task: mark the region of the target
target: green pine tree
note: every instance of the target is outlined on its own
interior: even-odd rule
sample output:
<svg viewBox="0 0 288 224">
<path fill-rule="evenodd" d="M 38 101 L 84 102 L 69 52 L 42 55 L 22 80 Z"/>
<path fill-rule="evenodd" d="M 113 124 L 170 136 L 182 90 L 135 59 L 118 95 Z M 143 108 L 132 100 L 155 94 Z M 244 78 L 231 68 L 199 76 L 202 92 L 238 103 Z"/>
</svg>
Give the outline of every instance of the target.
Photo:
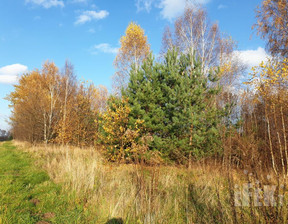
<svg viewBox="0 0 288 224">
<path fill-rule="evenodd" d="M 123 95 L 129 98 L 129 102 L 131 110 L 130 117 L 130 123 L 133 124 L 138 119 L 145 120 L 145 129 L 141 135 L 151 135 L 153 140 L 150 143 L 150 150 L 158 150 L 165 156 L 178 161 L 183 161 L 191 155 L 197 158 L 214 154 L 218 151 L 220 146 L 219 135 L 219 123 L 224 114 L 224 110 L 217 108 L 214 102 L 216 93 L 221 89 L 209 87 L 209 83 L 214 82 L 218 73 L 205 77 L 201 72 L 201 62 L 195 58 L 191 59 L 189 55 L 179 54 L 177 50 L 172 50 L 167 52 L 162 63 L 155 62 L 153 57 L 151 56 L 145 61 L 140 69 L 136 70 L 135 68 L 131 70 L 130 79 L 127 89 L 123 91 Z M 191 66 L 191 60 L 194 60 L 193 69 Z"/>
</svg>

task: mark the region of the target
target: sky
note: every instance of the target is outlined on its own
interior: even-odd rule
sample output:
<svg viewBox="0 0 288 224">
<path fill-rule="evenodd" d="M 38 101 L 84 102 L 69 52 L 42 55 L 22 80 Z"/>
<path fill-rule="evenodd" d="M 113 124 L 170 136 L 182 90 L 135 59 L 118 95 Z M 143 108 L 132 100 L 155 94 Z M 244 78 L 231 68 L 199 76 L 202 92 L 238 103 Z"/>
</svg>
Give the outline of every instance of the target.
<svg viewBox="0 0 288 224">
<path fill-rule="evenodd" d="M 161 48 L 161 40 L 165 26 L 173 26 L 173 22 L 183 12 L 186 0 L 52 0 L 0 0 L 0 129 L 10 128 L 6 121 L 10 115 L 9 102 L 4 99 L 13 89 L 21 74 L 40 68 L 46 60 L 54 61 L 58 67 L 63 68 L 66 59 L 73 63 L 78 79 L 90 81 L 97 85 L 104 85 L 111 90 L 111 77 L 114 73 L 113 62 L 119 47 L 119 41 L 129 23 L 133 21 L 139 24 L 145 31 L 154 54 L 158 54 Z M 211 21 L 218 23 L 221 31 L 230 36 L 236 41 L 238 46 L 236 50 L 243 62 L 249 66 L 254 66 L 266 59 L 265 44 L 250 27 L 256 22 L 254 9 L 262 2 L 259 0 L 194 0 L 206 8 Z"/>
</svg>

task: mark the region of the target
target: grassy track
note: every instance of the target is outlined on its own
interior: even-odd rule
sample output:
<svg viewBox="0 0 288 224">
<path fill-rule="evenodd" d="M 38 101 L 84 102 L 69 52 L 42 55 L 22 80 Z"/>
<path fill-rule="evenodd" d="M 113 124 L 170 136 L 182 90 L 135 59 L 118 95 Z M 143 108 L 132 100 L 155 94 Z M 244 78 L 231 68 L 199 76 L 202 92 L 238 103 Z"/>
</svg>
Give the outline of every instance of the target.
<svg viewBox="0 0 288 224">
<path fill-rule="evenodd" d="M 61 187 L 52 182 L 46 172 L 45 172 L 34 165 L 33 161 L 28 154 L 17 150 L 15 146 L 13 146 L 11 142 L 6 142 L 2 144 L 0 142 L 0 224 L 6 223 L 9 224 L 24 223 L 22 224 L 37 223 L 41 224 L 50 223 L 84 223 L 85 217 L 82 206 L 74 203 L 61 191 Z"/>
</svg>

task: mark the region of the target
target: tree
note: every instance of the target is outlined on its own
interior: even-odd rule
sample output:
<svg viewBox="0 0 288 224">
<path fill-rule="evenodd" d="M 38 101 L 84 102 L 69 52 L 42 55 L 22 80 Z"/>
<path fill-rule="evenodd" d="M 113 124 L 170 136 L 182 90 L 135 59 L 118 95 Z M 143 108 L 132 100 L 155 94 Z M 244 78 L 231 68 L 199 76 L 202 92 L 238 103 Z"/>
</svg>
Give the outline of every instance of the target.
<svg viewBox="0 0 288 224">
<path fill-rule="evenodd" d="M 9 131 L 3 130 L 0 129 L 0 141 L 5 141 L 10 139 L 11 137 L 11 133 Z"/>
<path fill-rule="evenodd" d="M 279 55 L 284 57 L 288 57 L 288 25 L 287 27 L 288 21 L 288 4 L 287 0 L 264 0 L 261 4 L 256 10 L 256 14 L 257 22 L 253 27 L 257 30 L 257 34 L 262 38 L 267 41 L 267 48 L 272 54 L 277 56 Z"/>
<path fill-rule="evenodd" d="M 12 114 L 10 119 L 11 121 L 12 131 L 15 138 L 20 140 L 24 140 L 28 141 L 32 143 L 36 142 L 43 141 L 44 132 L 43 107 L 43 98 L 42 100 L 43 93 L 42 89 L 38 87 L 42 81 L 41 78 L 41 74 L 39 70 L 35 70 L 31 72 L 23 75 L 22 75 L 19 81 L 19 84 L 14 86 L 16 89 L 5 98 L 10 101 L 10 105 L 12 108 Z"/>
<path fill-rule="evenodd" d="M 76 145 L 81 147 L 86 146 L 93 145 L 97 144 L 98 133 L 99 129 L 99 117 L 101 112 L 103 112 L 106 106 L 106 102 L 108 93 L 106 88 L 102 86 L 96 87 L 92 84 L 84 82 L 70 87 L 72 91 L 72 95 L 69 94 L 67 101 L 67 105 L 65 123 L 64 122 L 64 116 L 62 115 L 57 127 L 57 136 L 55 140 L 56 143 Z M 61 101 L 65 103 L 65 98 Z"/>
<path fill-rule="evenodd" d="M 51 63 L 47 61 L 43 66 L 42 71 L 42 73 L 41 77 L 43 81 L 40 83 L 43 84 L 39 87 L 43 90 L 43 94 L 42 97 L 44 100 L 43 108 L 44 132 L 44 142 L 47 144 L 52 138 L 55 133 L 55 129 L 53 127 L 58 123 L 59 119 L 59 110 L 58 108 L 60 104 L 59 105 L 60 87 L 60 76 L 59 71 L 55 64 L 53 62 Z"/>
<path fill-rule="evenodd" d="M 282 172 L 283 174 L 288 173 L 288 168 L 287 164 L 288 160 L 287 130 L 288 102 L 288 93 L 287 89 L 288 85 L 288 60 L 278 61 L 270 59 L 266 64 L 262 62 L 259 66 L 254 68 L 251 80 L 247 82 L 254 90 L 255 94 L 253 98 L 253 106 L 250 113 L 246 112 L 248 119 L 251 115 L 256 114 L 253 118 L 253 128 L 258 139 L 261 139 L 261 154 L 265 159 L 262 160 L 267 164 L 272 164 L 275 173 Z M 246 119 L 246 123 L 250 120 Z"/>
<path fill-rule="evenodd" d="M 6 98 L 10 101 L 12 109 L 11 123 L 13 134 L 16 139 L 28 141 L 32 143 L 37 142 L 65 144 L 71 144 L 79 146 L 84 146 L 96 144 L 99 126 L 99 113 L 104 111 L 106 106 L 106 100 L 108 93 L 106 88 L 101 86 L 96 88 L 93 84 L 82 83 L 78 83 L 73 73 L 73 67 L 70 63 L 66 62 L 64 73 L 61 75 L 55 64 L 47 61 L 43 66 L 42 70 L 35 70 L 20 77 L 19 85 L 15 85 L 15 90 Z"/>
<path fill-rule="evenodd" d="M 128 100 L 122 97 L 121 99 L 113 97 L 109 98 L 109 105 L 106 111 L 101 114 L 101 126 L 103 130 L 100 136 L 105 148 L 107 157 L 110 161 L 125 162 L 129 162 L 133 160 L 137 159 L 137 139 L 141 130 L 141 126 L 143 125 L 143 121 L 138 119 L 131 126 L 129 123 L 129 117 L 131 110 L 128 103 Z"/>
<path fill-rule="evenodd" d="M 64 70 L 61 81 L 61 100 L 63 103 L 63 105 L 61 105 L 61 109 L 62 115 L 61 119 L 59 122 L 58 141 L 62 144 L 68 143 L 67 142 L 67 137 L 66 133 L 68 128 L 67 123 L 67 117 L 71 119 L 70 115 L 73 109 L 74 100 L 77 89 L 76 78 L 74 74 L 74 69 L 72 64 L 67 61 L 66 60 Z"/>
<path fill-rule="evenodd" d="M 168 49 L 178 48 L 182 53 L 190 55 L 192 68 L 194 62 L 193 58 L 195 57 L 202 62 L 201 67 L 201 71 L 206 77 L 209 73 L 211 68 L 215 69 L 219 68 L 218 78 L 217 82 L 210 82 L 211 87 L 218 85 L 224 89 L 219 94 L 214 96 L 214 103 L 219 105 L 228 103 L 232 105 L 235 98 L 233 90 L 237 89 L 239 75 L 246 69 L 243 63 L 239 60 L 239 56 L 234 53 L 236 45 L 232 38 L 221 33 L 217 23 L 210 23 L 206 10 L 200 7 L 194 6 L 196 5 L 187 4 L 183 14 L 175 22 L 173 30 L 167 27 L 163 35 L 162 44 L 162 51 L 165 55 Z"/>
<path fill-rule="evenodd" d="M 164 54 L 168 49 L 172 49 L 177 46 L 181 52 L 190 54 L 191 58 L 191 63 L 193 67 L 193 62 L 192 58 L 195 57 L 202 61 L 201 69 L 203 73 L 207 75 L 211 67 L 221 66 L 230 62 L 232 58 L 231 57 L 235 47 L 235 43 L 230 37 L 226 38 L 220 32 L 218 25 L 215 23 L 211 23 L 208 18 L 207 13 L 205 10 L 199 7 L 193 6 L 187 4 L 183 15 L 178 18 L 175 22 L 174 27 L 174 31 L 167 27 L 163 35 L 162 44 L 162 50 Z"/>
<path fill-rule="evenodd" d="M 175 50 L 169 50 L 165 56 L 163 63 L 155 63 L 152 55 L 145 61 L 140 69 L 132 69 L 130 75 L 130 79 L 127 90 L 123 92 L 123 96 L 128 97 L 131 110 L 129 122 L 132 126 L 137 119 L 144 120 L 145 128 L 140 135 L 151 135 L 153 139 L 150 145 L 150 149 L 159 150 L 163 155 L 175 160 L 183 162 L 187 158 L 192 155 L 196 158 L 215 154 L 220 147 L 218 138 L 219 132 L 218 126 L 221 118 L 224 114 L 222 109 L 217 109 L 211 101 L 213 95 L 217 94 L 219 90 L 216 88 L 208 88 L 208 81 L 213 82 L 215 74 L 211 71 L 209 77 L 205 76 L 202 72 L 202 64 L 200 60 L 193 59 L 194 67 L 191 67 L 191 58 L 190 54 L 180 54 Z"/>
<path fill-rule="evenodd" d="M 53 62 L 47 62 L 43 64 L 43 67 L 41 71 L 36 69 L 30 73 L 23 75 L 20 79 L 18 85 L 15 85 L 15 90 L 7 98 L 11 103 L 12 108 L 13 108 L 11 120 L 15 137 L 23 140 L 27 140 L 31 142 L 44 141 L 46 144 L 51 141 L 55 134 L 55 126 L 59 120 L 59 105 L 60 83 L 60 76 L 58 72 L 58 69 Z"/>
<path fill-rule="evenodd" d="M 114 62 L 115 67 L 117 71 L 116 72 L 113 78 L 113 83 L 115 91 L 119 93 L 122 87 L 126 88 L 129 77 L 129 72 L 133 63 L 137 69 L 141 65 L 142 61 L 146 58 L 149 53 L 150 49 L 148 42 L 143 29 L 140 26 L 133 22 L 131 22 L 128 26 L 125 32 L 125 36 L 122 36 L 120 40 L 121 46 L 117 55 Z"/>
</svg>

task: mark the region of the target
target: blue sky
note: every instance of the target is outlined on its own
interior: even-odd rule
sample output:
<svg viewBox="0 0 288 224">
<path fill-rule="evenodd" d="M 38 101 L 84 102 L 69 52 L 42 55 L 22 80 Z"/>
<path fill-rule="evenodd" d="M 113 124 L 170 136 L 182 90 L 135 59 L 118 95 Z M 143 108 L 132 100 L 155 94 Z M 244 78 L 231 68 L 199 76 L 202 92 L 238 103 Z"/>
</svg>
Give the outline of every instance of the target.
<svg viewBox="0 0 288 224">
<path fill-rule="evenodd" d="M 13 88 L 13 84 L 17 83 L 17 76 L 24 72 L 39 68 L 47 60 L 53 61 L 61 68 L 67 58 L 73 63 L 78 78 L 91 81 L 97 85 L 101 84 L 111 88 L 111 77 L 114 72 L 113 63 L 120 39 L 130 21 L 135 21 L 144 29 L 152 49 L 155 54 L 159 53 L 163 31 L 166 25 L 172 25 L 175 18 L 184 11 L 185 0 L 52 0 L 0 0 L 0 129 L 9 127 L 5 121 L 9 116 L 8 102 L 3 99 Z M 222 32 L 229 34 L 238 44 L 238 51 L 243 61 L 250 66 L 255 65 L 264 59 L 267 55 L 264 49 L 264 42 L 254 34 L 251 39 L 252 32 L 251 27 L 255 22 L 254 10 L 261 0 L 196 0 L 207 8 L 211 21 L 217 21 Z"/>
</svg>

